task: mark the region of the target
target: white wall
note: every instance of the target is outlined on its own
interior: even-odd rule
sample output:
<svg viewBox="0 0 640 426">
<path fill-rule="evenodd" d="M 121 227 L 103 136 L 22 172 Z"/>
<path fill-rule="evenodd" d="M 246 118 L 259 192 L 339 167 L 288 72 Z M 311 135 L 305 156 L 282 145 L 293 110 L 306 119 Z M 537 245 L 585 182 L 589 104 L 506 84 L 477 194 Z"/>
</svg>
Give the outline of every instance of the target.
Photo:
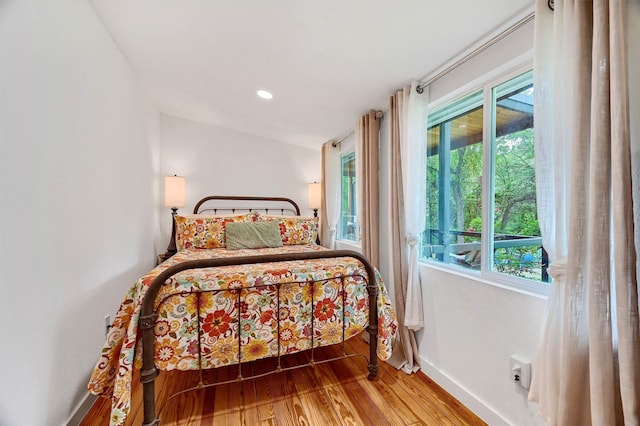
<svg viewBox="0 0 640 426">
<path fill-rule="evenodd" d="M 423 287 L 423 296 L 426 327 L 418 334 L 419 348 L 423 371 L 491 425 L 507 424 L 514 425 L 541 425 L 545 423 L 536 415 L 536 405 L 527 401 L 527 391 L 510 380 L 509 357 L 513 354 L 531 362 L 534 356 L 547 299 L 502 288 L 489 283 L 428 266 L 422 265 L 420 270 Z"/>
<path fill-rule="evenodd" d="M 307 184 L 321 179 L 321 151 L 300 147 L 252 135 L 208 125 L 168 115 L 160 115 L 161 172 L 166 175 L 178 174 L 186 177 L 186 205 L 179 213 L 191 213 L 194 206 L 201 198 L 210 195 L 283 196 L 293 199 L 299 206 L 303 215 L 311 215 L 312 211 L 308 209 Z M 164 207 L 161 200 L 158 207 L 161 215 L 161 237 L 157 244 L 158 252 L 165 252 L 170 232 L 170 210 Z"/>
<path fill-rule="evenodd" d="M 535 415 L 535 405 L 527 401 L 526 391 L 511 382 L 509 372 L 509 357 L 514 354 L 530 360 L 534 355 L 542 322 L 546 300 L 538 296 L 524 294 L 485 282 L 472 275 L 465 275 L 423 263 L 420 267 L 424 305 L 425 328 L 417 334 L 423 371 L 491 425 L 509 424 L 516 425 L 540 425 L 545 423 Z M 525 63 L 532 57 L 533 39 L 533 24 L 529 23 L 489 49 L 433 84 L 430 93 L 432 105 L 450 100 L 473 88 L 478 88 L 479 78 L 492 77 Z M 381 132 L 381 259 L 390 259 L 389 219 L 389 148 L 390 140 L 388 127 L 383 120 Z M 390 264 L 383 263 L 380 269 L 390 289 L 393 285 Z"/>
<path fill-rule="evenodd" d="M 153 231 L 157 227 L 156 202 L 158 183 L 154 129 L 158 117 L 146 103 L 133 73 L 96 16 L 89 2 L 74 0 L 5 0 L 0 3 L 0 132 L 0 269 L 2 284 L 0 305 L 0 426 L 61 425 L 87 394 L 86 385 L 104 340 L 104 315 L 115 313 L 127 287 L 154 264 Z"/>
<path fill-rule="evenodd" d="M 380 144 L 380 156 L 379 183 L 380 187 L 379 196 L 380 207 L 379 216 L 380 229 L 379 233 L 380 245 L 380 260 L 379 271 L 384 280 L 389 291 L 392 302 L 395 304 L 395 295 L 393 291 L 393 270 L 391 248 L 392 250 L 391 219 L 391 198 L 390 187 L 391 173 L 389 160 L 391 156 L 390 137 L 390 123 L 391 119 L 386 111 L 386 113 L 381 123 L 380 132 L 381 137 Z"/>
</svg>

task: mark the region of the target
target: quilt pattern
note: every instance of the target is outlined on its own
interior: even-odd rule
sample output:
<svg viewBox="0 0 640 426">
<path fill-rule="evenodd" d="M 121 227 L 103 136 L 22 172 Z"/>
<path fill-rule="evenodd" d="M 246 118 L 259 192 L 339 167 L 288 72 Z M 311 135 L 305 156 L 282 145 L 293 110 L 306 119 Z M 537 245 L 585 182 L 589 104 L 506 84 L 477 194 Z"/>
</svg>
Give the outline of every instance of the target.
<svg viewBox="0 0 640 426">
<path fill-rule="evenodd" d="M 352 258 L 332 258 L 187 270 L 175 275 L 164 284 L 156 300 L 157 317 L 154 329 L 156 366 L 162 370 L 211 368 L 296 352 L 316 347 L 340 343 L 343 335 L 347 339 L 362 332 L 368 324 L 368 295 L 365 281 L 361 276 L 367 274 L 360 262 Z M 144 294 L 155 277 L 172 265 L 189 260 L 262 254 L 293 253 L 325 249 L 315 245 L 290 245 L 285 247 L 228 251 L 223 248 L 203 250 L 183 250 L 145 275 L 130 288 L 121 304 L 88 385 L 90 392 L 112 399 L 111 425 L 122 425 L 130 409 L 132 369 L 141 367 L 141 344 L 137 345 L 141 335 L 138 324 Z M 380 276 L 376 271 L 378 290 L 378 357 L 384 361 L 390 357 L 397 326 L 395 316 Z"/>
</svg>

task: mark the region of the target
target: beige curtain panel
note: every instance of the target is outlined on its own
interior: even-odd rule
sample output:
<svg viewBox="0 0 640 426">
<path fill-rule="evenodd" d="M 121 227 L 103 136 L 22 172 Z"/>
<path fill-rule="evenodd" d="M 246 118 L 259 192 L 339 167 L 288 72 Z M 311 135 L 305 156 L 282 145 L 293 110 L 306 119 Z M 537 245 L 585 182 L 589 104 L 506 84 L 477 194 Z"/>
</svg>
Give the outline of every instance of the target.
<svg viewBox="0 0 640 426">
<path fill-rule="evenodd" d="M 357 212 L 359 219 L 361 234 L 362 253 L 367 257 L 374 266 L 379 267 L 379 183 L 378 179 L 379 163 L 379 135 L 381 114 L 372 110 L 357 121 L 355 132 L 356 158 L 356 178 L 358 207 Z"/>
<path fill-rule="evenodd" d="M 339 148 L 333 146 L 333 142 L 331 141 L 324 144 L 322 148 L 322 167 L 321 190 L 322 194 L 321 201 L 320 228 L 321 236 L 321 244 L 325 247 L 335 250 L 335 243 L 337 235 L 337 229 L 340 212 L 340 159 Z"/>
<path fill-rule="evenodd" d="M 414 330 L 408 328 L 405 323 L 406 304 L 412 302 L 407 300 L 409 275 L 409 248 L 406 237 L 407 233 L 405 223 L 405 199 L 403 185 L 402 142 L 401 144 L 402 133 L 403 109 L 406 105 L 405 98 L 412 88 L 408 88 L 390 97 L 389 113 L 390 117 L 390 150 L 391 224 L 393 283 L 395 306 L 398 322 L 398 331 L 394 344 L 392 356 L 387 362 L 396 368 L 411 373 L 420 370 L 418 347 L 416 342 Z"/>
<path fill-rule="evenodd" d="M 562 91 L 566 96 L 551 95 L 556 107 L 552 118 L 563 120 L 543 135 L 554 135 L 548 142 L 569 145 L 571 174 L 566 186 L 556 185 L 555 196 L 567 200 L 566 228 L 552 230 L 567 232 L 566 254 L 558 249 L 550 269 L 553 279 L 545 327 L 533 368 L 533 380 L 529 398 L 539 402 L 540 413 L 550 425 L 640 425 L 640 333 L 634 231 L 632 186 L 628 56 L 627 23 L 629 6 L 638 7 L 637 1 L 574 0 L 556 1 L 554 14 L 545 13 L 546 1 L 537 0 L 536 49 L 541 49 L 545 41 L 555 43 L 547 47 L 547 53 L 555 62 L 545 69 L 551 73 L 547 88 L 536 82 L 536 90 Z M 560 171 L 549 167 L 547 178 L 558 182 Z M 539 214 L 542 220 L 559 212 L 541 208 Z M 539 122 L 536 114 L 536 132 L 550 123 Z M 544 182 L 546 176 L 537 176 Z"/>
</svg>

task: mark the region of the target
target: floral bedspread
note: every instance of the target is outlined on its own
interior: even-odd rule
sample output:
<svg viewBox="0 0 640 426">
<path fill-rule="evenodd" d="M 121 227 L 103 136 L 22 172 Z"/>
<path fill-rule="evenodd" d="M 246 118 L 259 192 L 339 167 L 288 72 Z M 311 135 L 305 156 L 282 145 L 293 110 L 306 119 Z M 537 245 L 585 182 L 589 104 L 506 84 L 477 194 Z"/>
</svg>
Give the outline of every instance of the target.
<svg viewBox="0 0 640 426">
<path fill-rule="evenodd" d="M 162 370 L 211 368 L 283 354 L 297 352 L 314 347 L 330 345 L 342 341 L 343 326 L 346 339 L 360 333 L 368 324 L 368 297 L 364 280 L 359 277 L 344 278 L 344 293 L 340 278 L 358 273 L 367 276 L 363 266 L 354 258 L 312 260 L 208 268 L 183 271 L 169 279 L 160 291 L 156 305 L 157 317 L 154 328 L 156 366 Z M 277 248 L 229 251 L 223 248 L 206 250 L 183 250 L 145 275 L 130 288 L 121 304 L 88 385 L 90 393 L 112 398 L 111 425 L 122 425 L 130 409 L 132 369 L 141 367 L 141 348 L 138 322 L 144 294 L 155 277 L 172 265 L 188 260 L 261 254 L 292 253 L 324 249 L 315 245 L 290 245 Z M 384 285 L 376 271 L 378 287 L 378 357 L 384 361 L 390 357 L 397 324 Z M 198 314 L 201 326 L 198 331 Z M 278 324 L 280 337 L 278 345 Z"/>
</svg>

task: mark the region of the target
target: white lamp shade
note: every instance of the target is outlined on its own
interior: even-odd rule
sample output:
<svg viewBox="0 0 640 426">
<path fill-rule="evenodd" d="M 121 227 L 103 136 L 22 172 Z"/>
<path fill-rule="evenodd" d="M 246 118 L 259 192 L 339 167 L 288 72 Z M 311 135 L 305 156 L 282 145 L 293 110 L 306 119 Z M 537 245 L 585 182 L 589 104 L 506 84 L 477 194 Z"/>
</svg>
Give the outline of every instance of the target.
<svg viewBox="0 0 640 426">
<path fill-rule="evenodd" d="M 321 209 L 321 184 L 316 182 L 315 182 L 308 185 L 308 198 L 309 208 L 314 209 Z"/>
<path fill-rule="evenodd" d="M 185 178 L 181 176 L 165 176 L 165 207 L 174 207 L 176 208 L 185 206 Z"/>
</svg>

